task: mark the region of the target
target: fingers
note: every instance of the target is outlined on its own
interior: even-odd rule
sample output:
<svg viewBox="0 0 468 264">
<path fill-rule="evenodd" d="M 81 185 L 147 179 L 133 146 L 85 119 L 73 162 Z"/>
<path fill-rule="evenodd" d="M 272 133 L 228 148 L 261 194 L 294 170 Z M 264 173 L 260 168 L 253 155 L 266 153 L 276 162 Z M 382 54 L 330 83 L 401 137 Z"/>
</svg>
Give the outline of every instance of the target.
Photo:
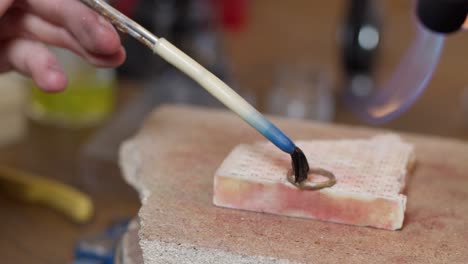
<svg viewBox="0 0 468 264">
<path fill-rule="evenodd" d="M 33 14 L 24 12 L 18 9 L 14 10 L 10 10 L 4 17 L 0 19 L 0 40 L 5 39 L 9 39 L 17 37 L 21 37 L 36 40 L 47 44 L 69 49 L 79 55 L 86 59 L 91 63 L 100 67 L 114 67 L 122 64 L 125 59 L 125 53 L 121 46 L 118 51 L 110 55 L 104 54 L 106 55 L 92 53 L 83 48 L 79 43 L 68 31 L 63 28 L 50 23 L 39 17 Z"/>
<path fill-rule="evenodd" d="M 0 18 L 3 15 L 12 4 L 14 0 L 1 0 L 0 3 Z"/>
<path fill-rule="evenodd" d="M 54 55 L 43 45 L 40 43 L 35 41 L 24 39 L 15 39 L 8 42 L 3 42 L 0 46 L 0 58 L 4 58 L 6 61 L 4 65 L 8 65 L 18 71 L 26 75 L 31 76 L 37 85 L 45 91 L 54 92 L 63 90 L 66 86 L 67 82 L 66 77 L 61 66 Z"/>
<path fill-rule="evenodd" d="M 106 55 L 112 55 L 119 51 L 121 47 L 120 39 L 115 29 L 110 23 L 80 2 L 76 0 L 21 0 L 19 6 L 23 6 L 33 13 L 51 22 L 56 25 L 67 29 L 76 40 L 78 40 L 82 47 L 91 53 Z"/>
<path fill-rule="evenodd" d="M 113 67 L 120 66 L 125 61 L 126 57 L 126 53 L 124 48 L 120 46 L 120 48 L 116 53 L 109 55 L 96 54 L 90 53 L 86 53 L 84 57 L 85 58 L 91 63 L 99 67 Z"/>
</svg>

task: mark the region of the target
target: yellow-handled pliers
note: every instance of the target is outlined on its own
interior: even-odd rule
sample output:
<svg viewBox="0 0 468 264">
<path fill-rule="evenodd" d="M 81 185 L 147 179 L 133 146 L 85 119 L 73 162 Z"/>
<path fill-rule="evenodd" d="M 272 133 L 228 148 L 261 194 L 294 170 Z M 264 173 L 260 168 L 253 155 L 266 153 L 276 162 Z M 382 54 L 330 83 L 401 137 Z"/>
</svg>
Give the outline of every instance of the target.
<svg viewBox="0 0 468 264">
<path fill-rule="evenodd" d="M 8 194 L 23 201 L 41 204 L 51 207 L 63 213 L 78 223 L 83 223 L 88 221 L 92 216 L 94 210 L 92 200 L 85 194 L 70 186 L 23 171 L 0 165 L 0 192 Z"/>
</svg>

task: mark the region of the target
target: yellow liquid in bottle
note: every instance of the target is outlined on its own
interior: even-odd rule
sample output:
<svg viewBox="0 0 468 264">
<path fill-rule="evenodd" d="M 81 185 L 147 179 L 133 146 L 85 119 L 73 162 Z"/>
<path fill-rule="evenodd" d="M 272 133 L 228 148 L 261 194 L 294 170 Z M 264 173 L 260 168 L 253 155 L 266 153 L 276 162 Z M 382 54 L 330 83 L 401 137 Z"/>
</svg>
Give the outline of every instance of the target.
<svg viewBox="0 0 468 264">
<path fill-rule="evenodd" d="M 95 125 L 110 115 L 114 107 L 115 99 L 115 93 L 114 88 L 115 84 L 113 71 L 109 69 L 97 69 L 83 62 L 74 63 L 72 71 L 69 64 L 65 66 L 69 81 L 65 91 L 58 93 L 50 93 L 44 92 L 34 85 L 32 85 L 29 100 L 28 113 L 31 118 L 39 122 L 68 127 L 83 127 Z"/>
</svg>

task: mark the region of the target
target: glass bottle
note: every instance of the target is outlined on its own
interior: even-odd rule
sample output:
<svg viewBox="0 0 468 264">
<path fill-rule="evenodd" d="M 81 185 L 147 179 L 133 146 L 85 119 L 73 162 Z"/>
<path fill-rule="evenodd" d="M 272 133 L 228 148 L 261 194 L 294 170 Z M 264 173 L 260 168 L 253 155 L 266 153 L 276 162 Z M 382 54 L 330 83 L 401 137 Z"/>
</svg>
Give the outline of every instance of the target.
<svg viewBox="0 0 468 264">
<path fill-rule="evenodd" d="M 75 128 L 93 126 L 104 120 L 112 111 L 114 106 L 115 84 L 115 73 L 113 69 L 96 68 L 78 56 L 66 50 L 57 48 L 52 48 L 59 60 L 63 65 L 68 78 L 68 85 L 65 91 L 58 93 L 45 93 L 33 84 L 30 91 L 27 112 L 29 117 L 41 123 L 46 123 L 71 128 Z"/>
</svg>

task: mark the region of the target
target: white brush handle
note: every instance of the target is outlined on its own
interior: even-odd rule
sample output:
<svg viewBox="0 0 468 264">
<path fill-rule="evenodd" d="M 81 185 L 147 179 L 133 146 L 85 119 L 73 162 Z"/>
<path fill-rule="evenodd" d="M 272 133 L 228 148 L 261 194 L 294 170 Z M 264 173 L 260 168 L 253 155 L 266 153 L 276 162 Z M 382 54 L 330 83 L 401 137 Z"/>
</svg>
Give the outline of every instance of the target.
<svg viewBox="0 0 468 264">
<path fill-rule="evenodd" d="M 226 84 L 190 57 L 181 51 L 165 39 L 159 39 L 150 32 L 106 3 L 104 0 L 80 0 L 84 3 L 107 19 L 121 31 L 129 34 L 150 48 L 165 60 L 179 69 L 201 85 L 206 90 L 230 109 L 236 113 L 258 131 L 283 151 L 292 154 L 295 149 L 294 143 L 281 131 L 239 95 Z"/>
</svg>

